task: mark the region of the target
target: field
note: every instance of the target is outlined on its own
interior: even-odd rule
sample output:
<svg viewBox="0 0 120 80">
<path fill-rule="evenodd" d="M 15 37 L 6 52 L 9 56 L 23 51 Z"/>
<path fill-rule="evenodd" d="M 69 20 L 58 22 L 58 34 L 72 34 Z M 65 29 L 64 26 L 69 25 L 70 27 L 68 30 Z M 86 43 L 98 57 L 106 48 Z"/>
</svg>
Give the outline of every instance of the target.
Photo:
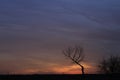
<svg viewBox="0 0 120 80">
<path fill-rule="evenodd" d="M 53 76 L 53 74 L 49 75 L 48 74 L 46 75 L 0 75 L 0 80 L 120 80 L 120 76 L 118 74 L 116 75 L 106 75 L 98 74 L 100 75 L 96 74 L 88 74 L 83 76 L 81 75 L 69 75 L 65 74 L 59 75 L 54 74 Z"/>
</svg>

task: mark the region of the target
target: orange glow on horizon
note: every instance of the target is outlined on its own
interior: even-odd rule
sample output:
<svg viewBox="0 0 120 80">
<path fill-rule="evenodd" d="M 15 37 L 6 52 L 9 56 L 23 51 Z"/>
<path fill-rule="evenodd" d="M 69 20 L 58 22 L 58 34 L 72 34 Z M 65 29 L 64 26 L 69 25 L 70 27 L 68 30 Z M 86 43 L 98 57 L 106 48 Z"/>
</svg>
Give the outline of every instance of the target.
<svg viewBox="0 0 120 80">
<path fill-rule="evenodd" d="M 50 64 L 49 62 L 48 66 L 49 65 L 46 69 L 44 68 L 45 69 L 35 68 L 31 68 L 20 70 L 19 69 L 16 73 L 15 71 L 15 74 L 81 74 L 81 70 L 80 66 L 76 65 L 77 64 L 67 66 L 63 66 L 62 64 L 62 66 L 58 64 Z M 85 69 L 85 74 L 91 74 L 95 72 L 95 68 L 93 66 L 89 65 L 86 63 L 83 64 L 83 65 Z"/>
<path fill-rule="evenodd" d="M 54 73 L 55 72 L 58 73 L 62 74 L 60 73 L 67 74 L 81 74 L 81 70 L 80 66 L 79 66 L 75 64 L 70 66 L 65 66 L 58 68 L 59 67 L 53 68 Z M 94 71 L 93 67 L 84 63 L 83 65 L 85 69 L 85 72 L 86 74 L 94 72 Z"/>
</svg>

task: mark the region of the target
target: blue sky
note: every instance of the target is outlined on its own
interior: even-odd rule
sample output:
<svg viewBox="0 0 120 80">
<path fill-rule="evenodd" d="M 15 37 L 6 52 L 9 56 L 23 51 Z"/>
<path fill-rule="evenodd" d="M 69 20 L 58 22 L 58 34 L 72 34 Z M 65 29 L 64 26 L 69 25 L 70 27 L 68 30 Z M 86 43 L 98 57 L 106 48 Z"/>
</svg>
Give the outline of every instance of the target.
<svg viewBox="0 0 120 80">
<path fill-rule="evenodd" d="M 62 65 L 66 65 L 64 66 L 71 65 L 68 60 L 65 59 L 61 52 L 64 48 L 70 45 L 79 44 L 83 46 L 84 48 L 84 52 L 86 55 L 85 61 L 83 61 L 87 63 L 91 66 L 95 66 L 97 61 L 98 61 L 103 57 L 113 54 L 118 55 L 120 51 L 120 36 L 119 38 L 120 30 L 120 1 L 118 0 L 0 0 L 0 55 L 0 65 L 2 65 L 1 70 L 0 68 L 0 73 L 14 72 L 15 73 L 23 73 L 18 71 L 26 69 L 30 68 L 31 69 L 45 67 L 46 67 L 45 70 L 47 70 L 49 66 L 48 66 L 50 63 L 53 64 L 61 66 Z M 43 73 L 45 72 L 38 69 L 35 71 L 38 72 Z M 6 62 L 8 63 L 12 63 L 13 64 L 8 64 L 11 68 L 8 68 Z M 49 70 L 48 69 L 48 73 L 54 72 L 55 71 Z M 39 64 L 38 65 L 39 61 L 41 61 L 41 64 Z M 37 64 L 33 63 L 38 62 Z M 23 67 L 19 67 L 19 65 L 21 66 Z M 13 69 L 12 67 L 14 67 L 14 71 Z M 38 67 L 35 66 L 40 66 Z"/>
</svg>

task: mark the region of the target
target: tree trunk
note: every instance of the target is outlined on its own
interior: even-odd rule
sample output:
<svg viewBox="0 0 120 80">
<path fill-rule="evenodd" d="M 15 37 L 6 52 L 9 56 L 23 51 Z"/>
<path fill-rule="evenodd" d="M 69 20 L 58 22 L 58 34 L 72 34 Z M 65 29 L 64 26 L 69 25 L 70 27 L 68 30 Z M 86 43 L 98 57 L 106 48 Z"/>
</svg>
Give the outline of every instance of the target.
<svg viewBox="0 0 120 80">
<path fill-rule="evenodd" d="M 81 68 L 82 75 L 86 74 L 84 72 L 84 65 L 83 67 L 80 63 L 79 65 Z"/>
<path fill-rule="evenodd" d="M 81 67 L 82 75 L 84 75 L 84 68 L 81 64 Z"/>
</svg>

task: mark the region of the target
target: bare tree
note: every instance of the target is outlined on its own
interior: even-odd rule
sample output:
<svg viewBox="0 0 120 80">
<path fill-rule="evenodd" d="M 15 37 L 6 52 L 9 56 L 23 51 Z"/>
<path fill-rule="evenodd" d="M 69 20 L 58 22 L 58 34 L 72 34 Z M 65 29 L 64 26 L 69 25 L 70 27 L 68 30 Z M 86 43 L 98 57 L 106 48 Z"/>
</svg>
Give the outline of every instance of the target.
<svg viewBox="0 0 120 80">
<path fill-rule="evenodd" d="M 118 73 L 120 74 L 120 57 L 118 56 L 111 56 L 107 59 L 104 59 L 100 62 L 98 66 L 100 70 L 101 73 L 110 74 L 117 74 L 115 73 L 119 74 Z"/>
<path fill-rule="evenodd" d="M 73 61 L 73 62 L 81 67 L 81 71 L 83 75 L 84 73 L 84 66 L 79 62 L 82 62 L 84 58 L 83 52 L 83 48 L 79 46 L 75 45 L 77 46 L 71 47 L 69 47 L 63 50 L 63 54 L 68 58 Z"/>
</svg>

